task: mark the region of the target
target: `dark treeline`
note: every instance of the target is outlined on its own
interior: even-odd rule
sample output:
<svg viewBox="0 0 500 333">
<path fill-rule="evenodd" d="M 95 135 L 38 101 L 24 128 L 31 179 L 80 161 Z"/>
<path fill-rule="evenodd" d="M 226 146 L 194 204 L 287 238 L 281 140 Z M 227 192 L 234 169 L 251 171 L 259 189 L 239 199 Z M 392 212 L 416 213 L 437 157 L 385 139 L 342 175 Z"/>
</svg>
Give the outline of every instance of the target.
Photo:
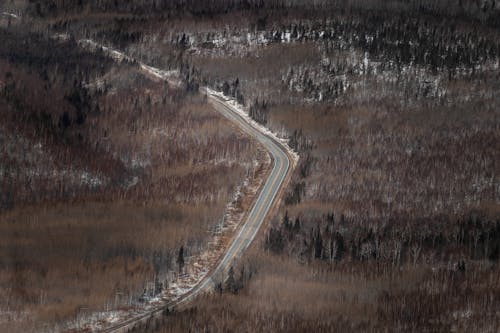
<svg viewBox="0 0 500 333">
<path fill-rule="evenodd" d="M 92 142 L 96 139 L 87 135 L 87 118 L 100 114 L 98 99 L 103 91 L 87 89 L 86 83 L 104 74 L 112 66 L 112 60 L 100 52 L 93 53 L 82 50 L 73 39 L 63 43 L 42 34 L 0 29 L 0 62 L 0 81 L 5 82 L 0 89 L 0 112 L 3 128 L 9 133 L 15 133 L 37 142 L 48 149 L 59 166 L 71 165 L 78 168 L 86 167 L 94 172 L 103 172 L 118 182 L 124 171 L 123 163 L 107 154 Z M 74 196 L 65 184 L 52 191 L 36 191 L 37 186 L 46 186 L 43 179 L 28 179 L 26 184 L 20 182 L 21 173 L 19 163 L 8 151 L 8 147 L 2 147 L 2 163 L 4 175 L 0 181 L 2 192 L 0 198 L 0 210 L 12 208 L 22 192 L 27 202 L 59 198 L 69 198 Z"/>
<path fill-rule="evenodd" d="M 35 131 L 32 135 L 39 138 L 47 135 L 55 137 L 69 143 L 69 129 L 84 124 L 88 114 L 99 113 L 99 107 L 96 99 L 99 95 L 98 91 L 89 91 L 83 84 L 105 73 L 111 66 L 113 61 L 100 52 L 92 54 L 83 50 L 72 40 L 62 44 L 41 34 L 12 31 L 0 30 L 0 37 L 2 41 L 0 48 L 0 58 L 7 60 L 11 68 L 6 67 L 5 79 L 8 83 L 2 92 L 2 97 L 13 108 L 4 115 L 8 118 L 14 117 L 17 123 L 34 126 Z M 37 77 L 30 81 L 29 76 Z M 54 102 L 59 100 L 61 95 L 60 104 Z M 37 103 L 31 103 L 37 98 Z M 37 86 L 39 79 L 41 84 Z"/>
<path fill-rule="evenodd" d="M 32 1 L 28 8 L 30 13 L 37 16 L 51 16 L 63 13 L 72 13 L 87 9 L 93 11 L 116 12 L 123 12 L 141 15 L 161 12 L 182 13 L 189 13 L 198 16 L 209 16 L 228 12 L 236 10 L 271 8 L 284 8 L 284 2 L 280 1 L 246 0 L 222 0 L 210 1 L 194 0 L 184 1 L 180 0 L 170 1 L 144 0 L 145 1 L 128 1 L 100 0 L 88 1 L 84 2 L 80 1 L 77 2 L 69 0 L 51 0 L 47 1 Z"/>
<path fill-rule="evenodd" d="M 56 80 L 61 80 L 60 83 L 66 85 L 80 79 L 87 81 L 93 75 L 101 75 L 107 71 L 112 63 L 111 59 L 101 52 L 91 53 L 81 49 L 74 40 L 68 40 L 67 43 L 61 43 L 40 33 L 23 31 L 23 29 L 11 30 L 0 29 L 0 36 L 2 43 L 0 46 L 0 57 L 8 61 L 15 66 L 29 68 L 31 71 L 39 74 L 43 80 L 50 84 Z M 56 67 L 58 68 L 58 72 L 50 71 Z M 56 74 L 65 74 L 60 75 L 56 78 Z"/>
<path fill-rule="evenodd" d="M 454 260 L 458 268 L 464 269 L 465 260 L 488 260 L 496 263 L 500 257 L 500 221 L 493 221 L 479 216 L 471 215 L 462 219 L 455 220 L 448 217 L 437 218 L 434 224 L 418 222 L 403 224 L 396 221 L 389 221 L 374 227 L 363 225 L 355 225 L 342 214 L 338 217 L 333 214 L 327 214 L 322 217 L 306 218 L 299 216 L 292 218 L 286 212 L 281 223 L 268 231 L 265 243 L 266 248 L 276 253 L 288 252 L 293 253 L 304 260 L 320 260 L 332 262 L 339 262 L 344 259 L 354 261 L 374 260 L 394 265 L 411 264 L 434 261 L 445 263 L 449 260 Z"/>
<path fill-rule="evenodd" d="M 442 0 L 438 1 L 428 0 L 413 0 L 409 1 L 397 0 L 392 1 L 374 0 L 355 0 L 315 1 L 314 4 L 304 0 L 275 0 L 271 1 L 257 0 L 214 0 L 210 1 L 198 0 L 186 0 L 163 1 L 153 0 L 131 1 L 98 0 L 86 1 L 56 0 L 31 0 L 28 9 L 31 14 L 38 16 L 51 16 L 63 13 L 78 13 L 85 9 L 98 12 L 123 12 L 141 15 L 154 13 L 189 14 L 196 16 L 211 16 L 236 11 L 267 11 L 274 10 L 281 11 L 298 10 L 304 12 L 321 10 L 325 14 L 339 11 L 354 11 L 363 10 L 387 12 L 416 13 L 465 19 L 497 27 L 500 25 L 497 18 L 500 11 L 500 3 L 495 0 Z"/>
<path fill-rule="evenodd" d="M 291 32 L 291 40 L 302 41 L 312 40 L 322 42 L 328 52 L 356 46 L 380 60 L 393 60 L 397 65 L 412 64 L 427 66 L 435 72 L 443 70 L 453 73 L 456 68 L 461 67 L 470 68 L 485 61 L 496 60 L 500 54 L 500 43 L 494 38 L 476 30 L 470 31 L 465 31 L 456 24 L 449 21 L 437 22 L 433 20 L 405 16 L 389 18 L 385 15 L 376 15 L 366 14 L 362 19 L 355 17 L 331 21 L 325 24 L 317 23 L 300 23 L 282 27 L 283 31 Z M 281 41 L 282 33 L 278 30 L 270 33 L 269 40 Z M 332 74 L 343 74 L 333 70 Z"/>
</svg>

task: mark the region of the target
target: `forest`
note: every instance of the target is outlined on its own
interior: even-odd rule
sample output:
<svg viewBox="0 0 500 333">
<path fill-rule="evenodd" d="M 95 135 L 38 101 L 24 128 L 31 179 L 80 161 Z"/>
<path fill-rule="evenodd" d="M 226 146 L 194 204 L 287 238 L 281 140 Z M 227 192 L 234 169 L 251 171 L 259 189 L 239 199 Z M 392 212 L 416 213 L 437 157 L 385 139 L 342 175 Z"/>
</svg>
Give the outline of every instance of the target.
<svg viewBox="0 0 500 333">
<path fill-rule="evenodd" d="M 190 91 L 189 84 L 179 87 L 153 81 L 142 73 L 136 64 L 126 61 L 118 64 L 102 51 L 93 52 L 80 47 L 74 39 L 62 40 L 15 25 L 1 30 L 0 61 L 0 143 L 0 230 L 0 285 L 1 303 L 0 330 L 12 332 L 36 332 L 57 327 L 80 316 L 107 309 L 135 304 L 155 295 L 189 269 L 194 257 L 208 250 L 210 241 L 236 192 L 241 193 L 234 203 L 233 210 L 244 209 L 241 201 L 248 200 L 268 161 L 261 149 L 209 106 L 203 97 Z"/>
<path fill-rule="evenodd" d="M 152 289 L 173 282 L 186 260 L 207 249 L 210 235 L 237 189 L 248 179 L 256 184 L 270 164 L 261 148 L 213 110 L 197 88 L 207 86 L 239 102 L 251 117 L 286 141 L 301 157 L 277 210 L 269 216 L 251 247 L 210 294 L 198 298 L 183 309 L 168 311 L 134 328 L 130 332 L 349 332 L 497 332 L 500 328 L 500 174 L 500 1 L 491 0 L 396 0 L 304 1 L 300 0 L 128 1 L 31 1 L 7 0 L 0 10 L 19 14 L 20 20 L 0 19 L 0 113 L 0 188 L 0 292 L 5 300 L 0 303 L 0 330 L 35 331 L 48 322 L 54 325 L 103 308 L 127 309 Z M 115 48 L 149 65 L 178 73 L 182 84 L 177 86 L 147 78 L 135 61 L 115 61 L 102 50 L 80 47 L 84 38 Z M 37 313 L 36 320 L 26 320 L 27 313 Z M 59 268 L 72 265 L 74 272 Z"/>
</svg>

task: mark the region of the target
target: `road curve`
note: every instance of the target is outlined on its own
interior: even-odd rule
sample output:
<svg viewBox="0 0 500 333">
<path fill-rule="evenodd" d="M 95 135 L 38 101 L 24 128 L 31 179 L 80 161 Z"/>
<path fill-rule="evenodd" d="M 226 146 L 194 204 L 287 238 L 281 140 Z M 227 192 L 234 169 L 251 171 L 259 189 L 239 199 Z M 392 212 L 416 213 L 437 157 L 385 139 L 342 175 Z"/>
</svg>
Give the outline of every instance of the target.
<svg viewBox="0 0 500 333">
<path fill-rule="evenodd" d="M 194 288 L 176 300 L 167 303 L 147 313 L 123 321 L 101 331 L 105 333 L 112 333 L 124 332 L 133 326 L 150 318 L 160 314 L 165 310 L 172 310 L 188 303 L 202 293 L 210 290 L 227 272 L 237 258 L 241 256 L 251 243 L 277 199 L 279 193 L 291 171 L 294 161 L 284 144 L 275 139 L 256 126 L 254 126 L 241 116 L 226 99 L 210 92 L 210 90 L 206 89 L 208 102 L 225 117 L 240 127 L 242 131 L 256 139 L 268 150 L 272 157 L 273 166 L 271 171 L 246 217 L 245 221 L 232 239 L 231 244 L 217 264 L 215 269 L 211 270 Z"/>
</svg>

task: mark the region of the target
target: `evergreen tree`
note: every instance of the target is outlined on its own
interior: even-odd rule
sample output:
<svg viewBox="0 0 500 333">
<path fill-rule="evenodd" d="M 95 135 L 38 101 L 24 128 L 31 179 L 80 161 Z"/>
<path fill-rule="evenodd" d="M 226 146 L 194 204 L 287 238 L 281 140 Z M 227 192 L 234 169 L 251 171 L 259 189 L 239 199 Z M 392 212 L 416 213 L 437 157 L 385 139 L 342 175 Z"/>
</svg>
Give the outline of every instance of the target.
<svg viewBox="0 0 500 333">
<path fill-rule="evenodd" d="M 292 227 L 288 214 L 288 211 L 286 211 L 284 216 L 283 219 L 283 225 L 286 231 L 290 231 Z"/>
<path fill-rule="evenodd" d="M 179 273 L 182 273 L 184 266 L 185 263 L 184 258 L 184 250 L 183 246 L 181 246 L 178 253 L 177 264 L 178 262 Z"/>
<path fill-rule="evenodd" d="M 226 81 L 225 80 L 222 86 L 222 91 L 224 95 L 228 96 L 230 92 L 230 87 L 228 82 Z"/>
<path fill-rule="evenodd" d="M 267 249 L 268 249 L 276 253 L 280 253 L 283 250 L 284 246 L 284 241 L 281 229 L 277 228 L 271 228 L 267 236 L 265 245 Z"/>
<path fill-rule="evenodd" d="M 323 242 L 319 226 L 318 225 L 314 238 L 314 258 L 316 259 L 320 259 L 322 258 L 323 248 Z"/>
<path fill-rule="evenodd" d="M 336 249 L 335 254 L 335 258 L 333 258 L 337 261 L 340 261 L 342 258 L 345 251 L 345 248 L 343 236 L 339 233 L 337 232 L 335 236 Z"/>
<path fill-rule="evenodd" d="M 225 284 L 225 290 L 231 292 L 231 293 L 235 293 L 237 292 L 237 288 L 236 283 L 234 276 L 234 270 L 232 266 L 231 266 L 228 272 L 228 277 Z"/>
<path fill-rule="evenodd" d="M 296 216 L 295 222 L 293 228 L 294 232 L 298 233 L 300 231 L 301 227 L 300 221 L 298 216 L 297 218 Z"/>
</svg>

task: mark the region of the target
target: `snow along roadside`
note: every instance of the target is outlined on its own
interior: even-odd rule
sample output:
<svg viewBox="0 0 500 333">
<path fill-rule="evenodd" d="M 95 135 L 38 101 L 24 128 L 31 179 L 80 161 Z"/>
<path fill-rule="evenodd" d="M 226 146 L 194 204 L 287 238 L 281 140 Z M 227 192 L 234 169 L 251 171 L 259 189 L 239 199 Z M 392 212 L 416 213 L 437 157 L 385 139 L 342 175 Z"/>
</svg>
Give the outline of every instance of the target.
<svg viewBox="0 0 500 333">
<path fill-rule="evenodd" d="M 286 149 L 288 154 L 293 157 L 293 162 L 297 163 L 299 159 L 299 155 L 289 146 L 289 139 L 277 136 L 279 135 L 273 132 L 268 128 L 252 119 L 245 110 L 243 105 L 240 104 L 234 99 L 225 95 L 221 92 L 216 91 L 208 87 L 204 87 L 208 94 L 217 96 L 225 100 L 225 103 L 229 104 L 237 114 L 245 120 L 249 124 L 263 134 L 268 136 L 280 143 Z"/>
<path fill-rule="evenodd" d="M 83 39 L 78 41 L 78 44 L 84 47 L 86 46 L 93 50 L 100 48 L 104 52 L 110 56 L 118 62 L 127 61 L 137 63 L 145 73 L 157 79 L 166 81 L 174 86 L 178 87 L 182 85 L 182 81 L 179 76 L 180 72 L 176 70 L 165 71 L 145 64 L 119 51 L 99 44 L 89 39 Z M 243 105 L 238 103 L 235 99 L 220 92 L 212 89 L 208 87 L 200 88 L 201 91 L 206 90 L 207 94 L 209 94 L 223 98 L 243 119 L 253 127 L 262 133 L 281 143 L 282 145 L 293 158 L 296 164 L 300 156 L 289 146 L 289 139 L 281 137 L 276 133 L 251 118 L 245 110 Z M 68 39 L 69 35 L 56 35 L 55 38 Z"/>
</svg>

